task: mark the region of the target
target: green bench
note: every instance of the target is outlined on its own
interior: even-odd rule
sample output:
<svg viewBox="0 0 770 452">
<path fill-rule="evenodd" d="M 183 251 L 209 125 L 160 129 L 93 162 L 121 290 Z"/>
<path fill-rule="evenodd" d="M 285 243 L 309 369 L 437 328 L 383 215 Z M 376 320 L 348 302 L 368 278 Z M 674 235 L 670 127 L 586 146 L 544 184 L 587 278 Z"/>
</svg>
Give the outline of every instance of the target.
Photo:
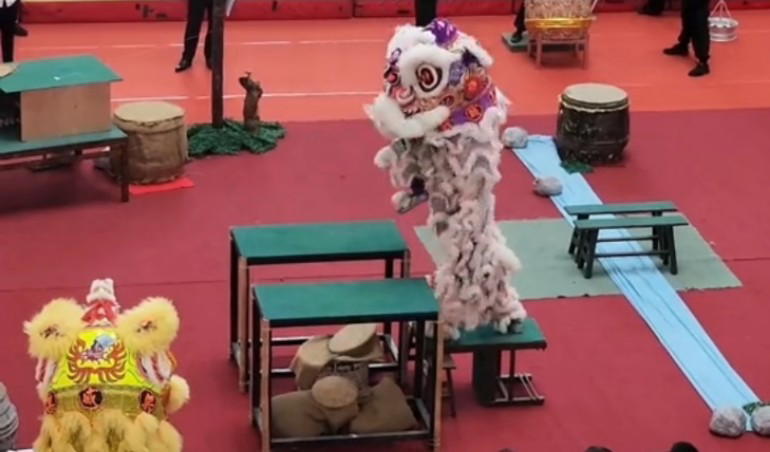
<svg viewBox="0 0 770 452">
<path fill-rule="evenodd" d="M 121 201 L 126 202 L 130 199 L 128 177 L 123 173 L 128 167 L 126 160 L 129 156 L 126 151 L 127 143 L 127 135 L 114 125 L 111 130 L 105 132 L 76 135 L 52 139 L 25 141 L 20 140 L 16 131 L 9 129 L 0 131 L 0 169 L 6 170 L 29 166 L 32 160 L 40 159 L 50 155 L 68 154 L 74 152 L 71 156 L 80 159 L 92 159 L 108 156 L 112 153 L 117 153 L 118 157 L 122 163 L 120 167 L 121 172 L 118 176 L 121 187 Z"/>
<path fill-rule="evenodd" d="M 394 278 L 396 260 L 400 261 L 400 277 L 409 276 L 410 250 L 394 221 L 366 221 L 345 223 L 320 223 L 234 227 L 230 232 L 230 336 L 229 345 L 230 357 L 237 364 L 239 371 L 239 385 L 242 391 L 247 390 L 250 353 L 248 349 L 252 341 L 248 320 L 251 307 L 249 289 L 251 278 L 250 266 L 320 263 L 381 260 L 385 262 L 384 278 Z M 390 323 L 386 323 L 383 333 L 387 351 L 396 359 L 399 354 L 393 336 Z M 274 343 L 288 346 L 302 344 L 308 337 L 283 337 L 273 339 Z M 290 375 L 290 369 L 284 368 L 275 372 Z"/>
<path fill-rule="evenodd" d="M 596 258 L 639 256 L 660 256 L 664 264 L 668 266 L 672 274 L 678 274 L 678 269 L 674 233 L 674 227 L 688 225 L 689 223 L 684 217 L 677 215 L 663 216 L 605 219 L 576 220 L 574 226 L 581 238 L 577 248 L 576 260 L 579 269 L 583 269 L 585 278 L 591 278 L 593 273 L 593 265 Z M 622 241 L 638 241 L 641 240 L 653 240 L 653 249 L 635 252 L 601 253 L 596 252 L 597 243 L 601 242 Z M 619 229 L 639 229 L 642 228 L 650 228 L 654 232 L 649 236 L 635 236 L 611 238 L 600 238 L 598 233 L 602 230 Z"/>
<path fill-rule="evenodd" d="M 653 216 L 660 216 L 666 213 L 679 211 L 673 202 L 669 201 L 655 201 L 653 202 L 629 203 L 597 204 L 576 205 L 566 206 L 564 209 L 567 214 L 574 216 L 579 220 L 588 220 L 591 216 L 602 215 L 623 215 L 646 214 Z M 568 253 L 573 254 L 580 240 L 579 231 L 575 228 L 571 238 Z"/>
<path fill-rule="evenodd" d="M 489 406 L 512 405 L 542 405 L 546 398 L 537 391 L 530 373 L 516 373 L 516 352 L 522 350 L 543 350 L 547 348 L 547 342 L 537 322 L 533 318 L 529 317 L 524 320 L 520 333 L 500 334 L 491 326 L 486 326 L 462 333 L 459 339 L 447 343 L 447 352 L 451 354 L 462 353 L 473 353 L 472 385 L 477 399 L 482 405 Z M 509 353 L 508 374 L 502 373 L 502 356 L 505 351 Z"/>
<path fill-rule="evenodd" d="M 443 342 L 439 333 L 427 339 L 426 330 L 429 324 L 435 327 L 439 319 L 439 304 L 424 278 L 412 279 L 392 279 L 350 282 L 254 285 L 252 290 L 254 307 L 251 311 L 256 346 L 251 348 L 251 405 L 252 421 L 260 431 L 263 451 L 270 451 L 272 446 L 291 445 L 303 450 L 302 444 L 342 442 L 359 442 L 376 439 L 385 440 L 425 440 L 431 443 L 433 450 L 439 450 L 441 434 L 440 428 L 441 398 L 440 374 L 435 370 L 442 368 Z M 271 349 L 276 345 L 272 338 L 275 330 L 281 328 L 304 327 L 358 323 L 391 323 L 414 322 L 420 342 L 426 345 L 418 347 L 410 393 L 402 384 L 408 402 L 418 421 L 418 425 L 408 431 L 386 432 L 371 434 L 340 433 L 321 437 L 279 438 L 272 436 L 270 428 L 274 377 Z M 336 450 L 332 445 L 329 450 Z"/>
</svg>

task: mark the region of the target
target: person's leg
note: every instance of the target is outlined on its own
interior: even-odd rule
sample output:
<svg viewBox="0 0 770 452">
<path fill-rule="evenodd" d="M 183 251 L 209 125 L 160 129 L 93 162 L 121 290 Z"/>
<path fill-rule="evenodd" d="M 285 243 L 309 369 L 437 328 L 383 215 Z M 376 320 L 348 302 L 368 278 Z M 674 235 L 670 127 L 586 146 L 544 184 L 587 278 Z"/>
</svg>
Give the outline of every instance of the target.
<svg viewBox="0 0 770 452">
<path fill-rule="evenodd" d="M 710 70 L 708 63 L 710 58 L 710 40 L 709 23 L 708 19 L 710 14 L 708 0 L 695 0 L 696 5 L 693 5 L 693 10 L 691 14 L 691 37 L 695 56 L 698 60 L 698 64 L 690 73 L 691 76 L 700 76 L 708 74 Z"/>
<path fill-rule="evenodd" d="M 422 27 L 426 26 L 436 18 L 437 14 L 437 4 L 438 0 L 414 0 L 415 6 L 416 25 Z"/>
<path fill-rule="evenodd" d="M 184 37 L 184 48 L 181 60 L 176 68 L 176 72 L 180 72 L 190 68 L 196 52 L 199 40 L 199 37 L 205 12 L 205 5 L 202 0 L 188 0 L 188 4 L 187 19 Z"/>
<path fill-rule="evenodd" d="M 22 10 L 23 6 L 21 4 L 21 0 L 17 0 L 18 6 L 17 13 L 17 17 L 14 32 L 16 36 L 20 37 L 24 37 L 28 36 L 28 32 L 21 24 Z"/>
<path fill-rule="evenodd" d="M 14 5 L 0 9 L 0 46 L 2 49 L 2 57 L 3 63 L 6 63 L 14 61 L 14 45 L 16 20 L 18 12 L 18 3 L 14 3 Z"/>
<path fill-rule="evenodd" d="M 213 68 L 212 67 L 212 54 L 211 56 L 212 48 L 212 33 L 213 11 L 213 0 L 206 0 L 205 10 L 208 24 L 207 25 L 207 32 L 204 43 L 204 53 L 206 60 L 206 64 L 209 69 Z"/>
<path fill-rule="evenodd" d="M 515 21 L 514 20 L 515 30 L 512 39 L 513 42 L 517 42 L 521 41 L 524 32 L 526 31 L 525 20 L 526 13 L 525 8 L 526 0 L 522 0 L 519 8 L 517 11 Z"/>
<path fill-rule="evenodd" d="M 664 54 L 671 55 L 684 56 L 688 55 L 688 46 L 692 37 L 692 0 L 682 0 L 681 19 L 681 31 L 678 39 L 678 43 L 670 48 L 664 49 Z"/>
</svg>

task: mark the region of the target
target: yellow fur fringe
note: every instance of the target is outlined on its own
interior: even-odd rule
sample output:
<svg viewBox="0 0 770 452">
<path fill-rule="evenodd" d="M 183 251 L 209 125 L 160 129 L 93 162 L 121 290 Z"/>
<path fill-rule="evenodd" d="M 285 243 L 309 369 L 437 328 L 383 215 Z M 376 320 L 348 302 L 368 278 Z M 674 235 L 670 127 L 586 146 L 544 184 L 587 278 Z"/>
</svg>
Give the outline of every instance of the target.
<svg viewBox="0 0 770 452">
<path fill-rule="evenodd" d="M 190 400 L 190 387 L 185 379 L 177 375 L 173 375 L 170 379 L 168 384 L 169 386 L 169 394 L 166 409 L 167 413 L 170 414 L 176 412 L 184 406 Z"/>
<path fill-rule="evenodd" d="M 149 355 L 167 350 L 171 343 L 175 338 L 178 331 L 180 322 L 178 314 L 171 301 L 162 297 L 152 297 L 146 299 L 136 306 L 120 315 L 117 321 L 117 330 L 128 349 L 132 350 L 141 355 Z"/>
<path fill-rule="evenodd" d="M 118 410 L 105 410 L 94 415 L 91 422 L 82 414 L 74 412 L 63 414 L 59 418 L 49 415 L 43 417 L 40 435 L 33 445 L 35 452 L 182 452 L 182 437 L 171 424 L 165 421 L 159 421 L 149 414 L 141 413 L 133 422 Z"/>
<path fill-rule="evenodd" d="M 75 300 L 59 298 L 51 301 L 30 321 L 24 323 L 24 331 L 29 337 L 29 354 L 35 358 L 57 360 L 65 354 L 73 342 L 76 336 L 84 327 L 84 323 L 81 319 L 84 313 L 83 308 L 77 304 Z"/>
</svg>

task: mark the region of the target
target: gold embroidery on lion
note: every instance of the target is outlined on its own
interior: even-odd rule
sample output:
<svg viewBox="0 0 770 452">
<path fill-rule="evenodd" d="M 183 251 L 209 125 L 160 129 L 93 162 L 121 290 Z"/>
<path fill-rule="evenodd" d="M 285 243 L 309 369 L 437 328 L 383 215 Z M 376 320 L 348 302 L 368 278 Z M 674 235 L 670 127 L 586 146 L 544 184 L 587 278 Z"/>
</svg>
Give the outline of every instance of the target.
<svg viewBox="0 0 770 452">
<path fill-rule="evenodd" d="M 69 372 L 68 376 L 74 383 L 84 384 L 90 381 L 92 376 L 96 376 L 100 383 L 114 383 L 120 381 L 125 375 L 127 355 L 124 345 L 118 341 L 114 334 L 106 332 L 101 332 L 90 344 L 83 337 L 79 337 L 67 355 L 67 365 Z"/>
</svg>

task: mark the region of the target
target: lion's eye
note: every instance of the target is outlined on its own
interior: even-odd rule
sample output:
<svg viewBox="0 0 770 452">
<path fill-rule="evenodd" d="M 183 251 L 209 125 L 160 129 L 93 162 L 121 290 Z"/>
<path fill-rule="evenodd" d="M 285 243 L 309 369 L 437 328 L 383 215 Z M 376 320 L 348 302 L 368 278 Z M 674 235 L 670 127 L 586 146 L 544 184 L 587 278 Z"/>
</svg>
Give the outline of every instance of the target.
<svg viewBox="0 0 770 452">
<path fill-rule="evenodd" d="M 416 71 L 416 74 L 420 88 L 425 92 L 429 93 L 438 87 L 442 78 L 442 70 L 430 65 L 425 64 L 418 67 Z"/>
</svg>

